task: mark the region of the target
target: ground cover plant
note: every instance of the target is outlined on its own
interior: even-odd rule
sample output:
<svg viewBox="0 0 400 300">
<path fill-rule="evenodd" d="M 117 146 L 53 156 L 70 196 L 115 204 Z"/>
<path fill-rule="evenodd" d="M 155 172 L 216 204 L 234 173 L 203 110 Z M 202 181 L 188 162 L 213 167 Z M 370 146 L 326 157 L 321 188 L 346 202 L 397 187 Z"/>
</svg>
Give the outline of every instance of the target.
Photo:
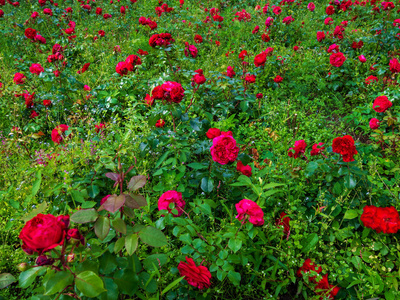
<svg viewBox="0 0 400 300">
<path fill-rule="evenodd" d="M 400 120 L 398 75 L 400 71 L 400 2 L 369 1 L 290 1 L 88 0 L 71 1 L 35 0 L 20 1 L 0 0 L 0 168 L 0 299 L 102 299 L 399 299 L 400 266 L 399 262 Z"/>
</svg>

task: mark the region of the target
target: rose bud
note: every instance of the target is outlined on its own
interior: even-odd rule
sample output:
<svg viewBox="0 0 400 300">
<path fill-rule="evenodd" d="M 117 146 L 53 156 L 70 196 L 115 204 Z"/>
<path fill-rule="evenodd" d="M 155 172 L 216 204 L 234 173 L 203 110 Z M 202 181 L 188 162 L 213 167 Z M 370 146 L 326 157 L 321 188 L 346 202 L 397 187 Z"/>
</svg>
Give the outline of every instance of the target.
<svg viewBox="0 0 400 300">
<path fill-rule="evenodd" d="M 50 258 L 44 255 L 39 256 L 36 260 L 36 264 L 39 266 L 52 265 L 54 263 L 54 259 L 52 258 Z"/>
<path fill-rule="evenodd" d="M 67 262 L 70 263 L 74 261 L 75 257 L 76 256 L 72 253 L 73 254 L 69 254 L 67 257 Z"/>
<path fill-rule="evenodd" d="M 17 267 L 17 269 L 21 271 L 22 272 L 27 270 L 29 266 L 27 263 L 20 263 Z"/>
<path fill-rule="evenodd" d="M 85 241 L 84 237 L 80 234 L 79 230 L 75 228 L 74 228 L 67 230 L 67 239 L 70 244 L 75 244 L 81 242 L 82 245 L 84 245 Z"/>
</svg>

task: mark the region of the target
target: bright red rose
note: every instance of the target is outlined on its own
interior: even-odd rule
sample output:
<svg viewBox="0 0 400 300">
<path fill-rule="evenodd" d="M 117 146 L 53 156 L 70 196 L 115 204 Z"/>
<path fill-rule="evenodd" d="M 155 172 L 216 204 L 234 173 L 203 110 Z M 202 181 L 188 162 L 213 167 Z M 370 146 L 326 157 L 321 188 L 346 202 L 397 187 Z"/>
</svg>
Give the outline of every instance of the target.
<svg viewBox="0 0 400 300">
<path fill-rule="evenodd" d="M 37 34 L 37 31 L 36 30 L 31 28 L 27 28 L 25 31 L 25 33 L 24 33 L 27 38 L 33 40 Z"/>
<path fill-rule="evenodd" d="M 32 119 L 37 117 L 40 115 L 35 111 L 33 110 L 30 115 L 31 120 Z"/>
<path fill-rule="evenodd" d="M 165 121 L 163 119 L 159 119 L 156 123 L 155 125 L 157 128 L 161 128 L 165 126 Z"/>
<path fill-rule="evenodd" d="M 195 43 L 202 43 L 203 39 L 201 35 L 197 34 L 196 34 L 194 38 Z"/>
<path fill-rule="evenodd" d="M 237 157 L 239 152 L 239 148 L 236 144 L 236 140 L 232 136 L 232 132 L 222 132 L 220 136 L 214 138 L 212 147 L 210 149 L 212 157 L 214 161 L 223 165 L 235 161 Z"/>
<path fill-rule="evenodd" d="M 373 106 L 373 108 L 376 112 L 380 113 L 385 112 L 388 108 L 392 107 L 392 102 L 385 96 L 378 96 L 374 101 Z"/>
<path fill-rule="evenodd" d="M 374 222 L 378 224 L 378 228 L 372 228 L 378 233 L 382 232 L 387 234 L 392 233 L 397 233 L 397 232 L 400 228 L 400 219 L 399 214 L 395 207 L 391 206 L 389 207 L 380 207 L 376 209 L 375 217 L 374 218 Z"/>
<path fill-rule="evenodd" d="M 14 76 L 13 80 L 15 84 L 22 84 L 24 83 L 26 78 L 25 75 L 24 75 L 21 73 L 16 73 Z"/>
<path fill-rule="evenodd" d="M 39 213 L 38 215 L 26 223 L 19 235 L 19 237 L 23 242 L 23 250 L 28 249 L 32 252 L 36 252 L 41 254 L 63 244 L 66 234 L 66 230 L 68 226 L 66 220 L 67 218 L 69 221 L 69 216 L 62 216 L 56 217 L 50 214 L 44 215 Z"/>
<path fill-rule="evenodd" d="M 335 10 L 333 6 L 331 5 L 329 5 L 326 9 L 326 13 L 329 15 L 333 15 L 335 12 Z"/>
<path fill-rule="evenodd" d="M 233 78 L 236 74 L 234 71 L 234 67 L 230 66 L 228 66 L 227 69 L 227 76 L 231 78 Z"/>
<path fill-rule="evenodd" d="M 378 82 L 378 78 L 375 76 L 371 75 L 365 79 L 365 84 L 368 85 L 369 85 L 374 82 Z"/>
<path fill-rule="evenodd" d="M 256 76 L 253 74 L 249 75 L 251 74 L 247 74 L 245 78 L 245 81 L 249 83 L 254 83 L 256 80 Z"/>
<path fill-rule="evenodd" d="M 69 126 L 65 125 L 66 124 L 61 124 L 52 130 L 51 138 L 54 143 L 59 144 L 63 141 L 64 138 L 63 133 L 68 130 Z"/>
<path fill-rule="evenodd" d="M 182 193 L 178 192 L 174 190 L 170 190 L 162 194 L 158 201 L 158 209 L 161 210 L 168 210 L 168 212 L 172 214 L 171 203 L 173 203 L 174 207 L 173 209 L 176 209 L 178 213 L 177 214 L 173 214 L 174 217 L 178 217 L 183 214 L 183 209 L 185 206 L 185 202 L 182 198 Z"/>
<path fill-rule="evenodd" d="M 80 71 L 79 69 L 77 73 L 79 74 L 82 74 L 87 71 L 90 65 L 90 63 L 85 63 Z"/>
<path fill-rule="evenodd" d="M 273 13 L 277 15 L 279 15 L 281 12 L 282 11 L 280 7 L 278 6 L 277 6 L 273 8 Z"/>
<path fill-rule="evenodd" d="M 121 61 L 123 62 L 119 62 L 116 67 L 116 72 L 122 76 L 127 75 L 129 70 L 128 69 L 129 66 L 128 65 L 125 61 Z"/>
<path fill-rule="evenodd" d="M 39 64 L 32 64 L 30 68 L 29 69 L 32 74 L 40 75 L 40 73 L 44 71 L 44 68 Z"/>
<path fill-rule="evenodd" d="M 152 91 L 152 97 L 155 99 L 163 99 L 164 97 L 164 92 L 161 86 L 156 86 Z"/>
<path fill-rule="evenodd" d="M 305 153 L 305 148 L 306 150 L 307 145 L 305 141 L 306 140 L 298 140 L 297 142 L 296 140 L 293 148 L 289 148 L 288 152 L 288 156 L 290 157 L 294 157 L 296 159 L 301 156 Z"/>
<path fill-rule="evenodd" d="M 194 75 L 192 79 L 196 84 L 200 85 L 206 82 L 206 79 L 204 75 L 203 74 L 203 70 L 201 69 L 199 69 L 194 72 L 198 73 Z"/>
<path fill-rule="evenodd" d="M 181 261 L 177 267 L 180 273 L 180 276 L 185 276 L 185 280 L 191 285 L 200 289 L 209 288 L 211 285 L 210 281 L 211 277 L 211 274 L 207 267 L 199 265 L 197 267 L 192 258 L 186 258 L 187 263 Z"/>
<path fill-rule="evenodd" d="M 146 96 L 144 100 L 146 105 L 150 107 L 151 106 L 152 106 L 154 102 L 154 98 L 152 97 L 148 94 L 146 94 Z"/>
<path fill-rule="evenodd" d="M 207 138 L 212 139 L 221 135 L 221 133 L 220 129 L 214 128 L 210 128 L 207 132 L 206 134 Z"/>
<path fill-rule="evenodd" d="M 267 56 L 265 52 L 261 52 L 260 54 L 256 55 L 254 59 L 254 63 L 256 67 L 263 66 L 264 66 L 264 65 L 266 61 Z"/>
<path fill-rule="evenodd" d="M 237 171 L 241 172 L 244 175 L 248 177 L 251 177 L 252 173 L 252 167 L 249 165 L 244 166 L 243 163 L 239 160 L 237 163 Z"/>
<path fill-rule="evenodd" d="M 326 37 L 324 32 L 322 31 L 318 31 L 317 34 L 317 38 L 318 42 L 320 42 L 326 38 L 324 37 Z"/>
<path fill-rule="evenodd" d="M 183 89 L 181 84 L 176 82 L 166 81 L 161 87 L 164 92 L 163 99 L 167 100 L 170 103 L 177 103 L 179 104 L 182 100 L 184 96 L 184 89 Z"/>
<path fill-rule="evenodd" d="M 128 69 L 129 71 L 133 71 L 136 65 L 142 65 L 141 58 L 136 55 L 129 55 L 125 61 Z"/>
<path fill-rule="evenodd" d="M 321 143 L 315 144 L 312 146 L 312 151 L 311 149 L 310 155 L 313 156 L 320 154 L 322 154 L 322 151 L 326 148 L 324 147 L 318 148 L 318 146 L 321 146 L 325 143 L 319 142 Z"/>
<path fill-rule="evenodd" d="M 376 118 L 372 118 L 369 123 L 370 128 L 374 130 L 374 129 L 378 129 L 380 125 L 380 121 Z"/>
<path fill-rule="evenodd" d="M 341 154 L 344 162 L 350 162 L 354 161 L 354 157 L 352 157 L 358 153 L 354 144 L 354 140 L 353 139 L 350 135 L 347 135 L 342 137 L 338 137 L 333 140 L 332 146 L 332 150 L 333 152 Z"/>
<path fill-rule="evenodd" d="M 393 59 L 391 59 L 389 63 L 389 67 L 391 72 L 394 73 L 399 73 L 400 71 L 400 65 L 399 61 L 395 58 Z"/>
<path fill-rule="evenodd" d="M 238 213 L 236 217 L 239 221 L 243 220 L 243 224 L 247 222 L 247 220 L 255 226 L 262 226 L 264 223 L 264 214 L 262 210 L 258 204 L 251 200 L 247 199 L 242 199 L 239 203 L 235 204 L 236 209 Z"/>
<path fill-rule="evenodd" d="M 343 64 L 346 60 L 346 58 L 342 52 L 337 52 L 339 53 L 335 53 L 331 54 L 330 59 L 330 64 L 335 67 L 339 67 L 343 65 Z"/>
<path fill-rule="evenodd" d="M 243 61 L 246 56 L 248 56 L 248 52 L 246 50 L 242 50 L 239 55 L 239 58 Z"/>
<path fill-rule="evenodd" d="M 279 83 L 283 81 L 283 78 L 279 75 L 278 75 L 274 78 L 274 82 L 277 83 Z"/>
<path fill-rule="evenodd" d="M 95 129 L 96 133 L 100 133 L 99 132 L 104 130 L 106 126 L 104 125 L 106 124 L 100 123 L 96 125 L 95 124 Z"/>
<path fill-rule="evenodd" d="M 51 106 L 52 103 L 51 100 L 43 100 L 43 104 L 46 108 L 47 107 Z"/>
</svg>

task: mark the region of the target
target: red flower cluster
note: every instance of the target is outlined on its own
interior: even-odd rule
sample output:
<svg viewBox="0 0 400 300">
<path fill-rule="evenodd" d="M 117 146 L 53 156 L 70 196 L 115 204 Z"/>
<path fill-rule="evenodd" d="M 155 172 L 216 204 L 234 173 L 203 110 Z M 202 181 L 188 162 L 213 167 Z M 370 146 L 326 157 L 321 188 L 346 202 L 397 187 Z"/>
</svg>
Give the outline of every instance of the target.
<svg viewBox="0 0 400 300">
<path fill-rule="evenodd" d="M 346 135 L 342 137 L 338 137 L 333 140 L 332 146 L 332 150 L 333 152 L 341 154 L 344 162 L 350 162 L 354 161 L 354 157 L 352 157 L 358 153 L 354 144 L 354 140 L 350 135 Z"/>
<path fill-rule="evenodd" d="M 207 267 L 200 265 L 197 267 L 192 258 L 186 258 L 187 263 L 181 261 L 177 267 L 180 273 L 180 275 L 185 277 L 184 279 L 191 285 L 200 289 L 209 288 L 211 285 L 210 281 L 211 277 L 211 274 Z"/>
<path fill-rule="evenodd" d="M 168 4 L 165 3 L 160 6 L 155 8 L 156 15 L 160 17 L 163 13 L 167 13 L 172 11 L 175 9 L 172 7 L 168 7 Z"/>
<path fill-rule="evenodd" d="M 59 144 L 63 141 L 64 138 L 63 133 L 68 130 L 69 126 L 65 125 L 66 124 L 61 124 L 52 130 L 51 138 L 54 143 Z"/>
<path fill-rule="evenodd" d="M 157 86 L 153 89 L 152 93 L 152 97 L 155 99 L 160 99 L 165 100 L 170 103 L 180 103 L 182 100 L 184 96 L 184 89 L 183 89 L 181 84 L 176 82 L 175 82 L 168 81 L 161 85 L 162 86 Z"/>
<path fill-rule="evenodd" d="M 294 147 L 290 148 L 289 148 L 288 152 L 288 156 L 290 157 L 294 157 L 296 159 L 301 156 L 305 153 L 305 148 L 306 150 L 307 145 L 305 141 L 306 140 L 299 140 L 295 142 Z M 293 149 L 294 151 L 294 152 L 292 151 Z"/>
<path fill-rule="evenodd" d="M 308 276 L 308 281 L 311 283 L 316 283 L 315 290 L 319 290 L 315 293 L 318 295 L 323 295 L 329 299 L 333 299 L 338 293 L 340 289 L 339 287 L 329 284 L 328 279 L 328 274 L 323 275 L 319 281 L 316 281 L 317 275 L 322 272 L 322 268 L 312 263 L 311 259 L 306 259 L 302 267 L 299 268 L 296 275 L 299 277 L 303 277 L 306 273 L 312 272 L 310 275 L 316 274 L 313 276 Z"/>
<path fill-rule="evenodd" d="M 169 45 L 175 41 L 172 37 L 170 33 L 161 33 L 159 34 L 155 34 L 150 37 L 149 41 L 149 45 L 152 47 L 160 46 L 164 46 L 164 47 Z"/>
<path fill-rule="evenodd" d="M 134 71 L 136 65 L 142 65 L 141 58 L 136 55 L 130 55 L 125 59 L 127 60 L 118 63 L 116 67 L 116 72 L 122 76 L 126 75 L 130 71 Z"/>
<path fill-rule="evenodd" d="M 157 28 L 158 26 L 156 22 L 151 20 L 150 18 L 146 18 L 142 16 L 142 17 L 139 18 L 139 24 L 146 26 L 145 25 L 149 26 L 151 30 L 153 30 Z"/>
<path fill-rule="evenodd" d="M 395 207 L 392 206 L 388 207 L 382 207 L 368 206 L 368 205 L 364 207 L 363 212 L 360 219 L 365 227 L 370 228 L 374 230 L 378 233 L 382 232 L 387 234 L 392 233 L 396 233 L 400 228 L 400 219 L 399 214 Z"/>
</svg>

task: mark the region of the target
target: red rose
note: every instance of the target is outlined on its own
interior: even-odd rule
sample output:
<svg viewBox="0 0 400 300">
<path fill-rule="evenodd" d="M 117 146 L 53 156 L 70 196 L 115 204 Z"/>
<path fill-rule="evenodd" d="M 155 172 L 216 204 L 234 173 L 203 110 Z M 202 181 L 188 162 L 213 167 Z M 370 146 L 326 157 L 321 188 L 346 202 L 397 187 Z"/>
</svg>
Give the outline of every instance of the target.
<svg viewBox="0 0 400 300">
<path fill-rule="evenodd" d="M 213 138 L 217 137 L 221 135 L 221 133 L 220 129 L 215 128 L 211 128 L 207 131 L 206 136 L 210 139 L 215 139 Z"/>
<path fill-rule="evenodd" d="M 254 63 L 256 67 L 263 66 L 264 66 L 264 65 L 266 61 L 267 56 L 265 52 L 263 52 L 255 56 L 254 61 Z"/>
<path fill-rule="evenodd" d="M 374 130 L 375 129 L 379 128 L 380 124 L 379 125 L 380 121 L 376 118 L 372 118 L 369 123 L 370 128 Z"/>
<path fill-rule="evenodd" d="M 244 175 L 248 177 L 250 177 L 252 174 L 252 169 L 250 165 L 248 165 L 244 166 L 242 162 L 239 160 L 237 163 L 237 171 L 241 172 Z"/>
<path fill-rule="evenodd" d="M 204 75 L 203 74 L 203 70 L 201 69 L 199 69 L 194 72 L 198 73 L 194 75 L 192 79 L 196 84 L 200 85 L 206 82 L 206 79 Z"/>
<path fill-rule="evenodd" d="M 164 92 L 161 86 L 156 86 L 152 91 L 152 97 L 155 99 L 163 99 L 164 96 Z"/>
<path fill-rule="evenodd" d="M 277 83 L 279 83 L 283 81 L 283 78 L 279 75 L 278 75 L 274 78 L 274 82 Z"/>
<path fill-rule="evenodd" d="M 214 138 L 212 147 L 210 149 L 213 160 L 223 165 L 235 161 L 237 157 L 239 152 L 239 148 L 236 144 L 236 140 L 232 136 L 232 132 L 222 132 L 221 135 Z"/>
<path fill-rule="evenodd" d="M 280 218 L 276 220 L 276 224 L 279 228 L 279 226 L 283 226 L 284 230 L 284 233 L 288 235 L 290 232 L 290 225 L 289 223 L 291 219 L 289 217 L 285 217 L 288 215 L 284 212 L 281 212 L 280 214 Z"/>
<path fill-rule="evenodd" d="M 37 31 L 36 30 L 31 28 L 27 28 L 25 31 L 25 33 L 24 33 L 27 38 L 33 40 L 37 34 Z"/>
<path fill-rule="evenodd" d="M 317 34 L 317 38 L 318 42 L 320 42 L 326 38 L 324 37 L 326 37 L 324 32 L 322 31 L 318 31 Z"/>
<path fill-rule="evenodd" d="M 365 79 L 365 84 L 368 85 L 374 82 L 378 82 L 378 78 L 375 76 L 371 75 Z"/>
<path fill-rule="evenodd" d="M 230 66 L 228 66 L 227 69 L 227 76 L 231 78 L 233 78 L 236 74 L 234 71 L 234 67 Z"/>
<path fill-rule="evenodd" d="M 97 125 L 95 125 L 95 129 L 96 133 L 100 133 L 99 132 L 104 130 L 106 126 L 104 125 L 106 124 L 100 123 Z"/>
<path fill-rule="evenodd" d="M 326 13 L 329 15 L 333 15 L 335 12 L 335 10 L 333 6 L 331 5 L 329 5 L 326 9 Z"/>
<path fill-rule="evenodd" d="M 242 199 L 239 203 L 235 204 L 236 209 L 238 213 L 236 217 L 240 222 L 241 220 L 243 224 L 247 222 L 247 220 L 251 223 L 256 226 L 260 226 L 264 225 L 264 214 L 262 210 L 258 204 L 251 200 L 247 199 Z"/>
<path fill-rule="evenodd" d="M 165 121 L 163 119 L 159 119 L 156 123 L 156 125 L 154 125 L 158 128 L 161 128 L 165 126 Z"/>
<path fill-rule="evenodd" d="M 154 98 L 152 97 L 148 94 L 146 94 L 146 96 L 144 100 L 147 106 L 152 106 L 154 102 Z"/>
<path fill-rule="evenodd" d="M 246 50 L 242 50 L 239 55 L 239 58 L 243 61 L 245 57 L 246 55 L 247 57 L 248 53 Z"/>
<path fill-rule="evenodd" d="M 256 80 L 256 76 L 252 74 L 253 75 L 247 74 L 245 78 L 245 81 L 249 83 L 254 83 Z"/>
<path fill-rule="evenodd" d="M 375 210 L 370 208 L 366 209 L 364 206 L 364 211 L 362 217 L 360 218 L 363 222 L 365 226 L 374 229 L 378 233 L 382 232 L 387 234 L 392 233 L 396 233 L 400 228 L 400 219 L 399 214 L 395 207 L 391 206 L 392 207 L 387 207 L 379 208 L 375 207 Z M 369 212 L 369 214 L 363 218 L 364 212 Z M 374 211 L 375 212 L 374 216 L 370 211 Z M 372 217 L 372 222 L 370 221 Z"/>
<path fill-rule="evenodd" d="M 159 211 L 164 210 L 168 210 L 169 213 L 172 213 L 171 204 L 173 204 L 175 209 L 177 210 L 177 214 L 173 214 L 174 217 L 178 217 L 182 215 L 185 204 L 186 204 L 182 197 L 182 193 L 178 192 L 174 190 L 170 190 L 168 191 L 163 193 L 159 199 L 158 202 L 158 207 Z"/>
<path fill-rule="evenodd" d="M 400 71 L 400 65 L 399 61 L 395 58 L 391 60 L 390 59 L 389 68 L 390 66 L 390 71 L 393 73 L 399 73 Z"/>
<path fill-rule="evenodd" d="M 43 100 L 43 105 L 47 107 L 48 107 L 52 104 L 51 100 Z"/>
<path fill-rule="evenodd" d="M 317 155 L 321 153 L 322 155 L 322 151 L 326 148 L 324 147 L 318 148 L 318 146 L 321 146 L 325 143 L 319 142 L 321 143 L 315 144 L 312 146 L 312 151 L 311 149 L 310 155 L 313 156 Z"/>
<path fill-rule="evenodd" d="M 256 96 L 257 99 L 262 99 L 263 98 L 263 94 L 261 93 L 257 93 Z"/>
<path fill-rule="evenodd" d="M 336 53 L 331 54 L 330 59 L 330 64 L 333 66 L 338 67 L 342 66 L 345 61 L 346 61 L 346 57 L 340 52 Z"/>
<path fill-rule="evenodd" d="M 347 135 L 343 137 L 338 137 L 333 140 L 332 147 L 333 152 L 341 154 L 344 162 L 351 162 L 355 159 L 352 157 L 358 153 L 355 147 L 353 138 L 349 135 Z"/>
<path fill-rule="evenodd" d="M 39 64 L 32 64 L 30 68 L 29 69 L 32 74 L 40 75 L 40 73 L 44 71 L 44 68 Z"/>
<path fill-rule="evenodd" d="M 50 214 L 44 215 L 39 213 L 38 215 L 26 223 L 19 235 L 19 237 L 23 242 L 23 249 L 28 249 L 32 251 L 41 254 L 63 244 L 66 233 L 65 231 L 67 227 L 65 220 L 67 217 L 69 220 L 69 216 L 62 216 L 56 217 Z"/>
<path fill-rule="evenodd" d="M 76 241 L 74 242 L 80 242 L 83 246 L 85 242 L 85 239 L 81 234 L 78 229 L 74 228 L 73 229 L 69 229 L 66 234 L 67 240 L 70 241 L 71 239 Z"/>
<path fill-rule="evenodd" d="M 61 124 L 52 130 L 51 138 L 54 143 L 59 144 L 63 141 L 64 137 L 63 138 L 63 133 L 68 130 L 69 126 L 65 125 L 66 124 Z"/>
<path fill-rule="evenodd" d="M 164 94 L 163 98 L 166 100 L 171 103 L 177 103 L 179 104 L 182 100 L 184 96 L 184 89 L 183 89 L 181 84 L 176 82 L 166 81 L 161 87 L 164 92 Z"/>
<path fill-rule="evenodd" d="M 21 73 L 16 73 L 14 76 L 13 80 L 15 84 L 22 84 L 24 83 L 26 78 L 25 75 L 24 75 Z"/>
<path fill-rule="evenodd" d="M 122 76 L 126 75 L 127 73 L 128 75 L 128 66 L 126 62 L 124 60 L 123 62 L 119 62 L 116 67 L 116 72 Z"/>
<path fill-rule="evenodd" d="M 289 148 L 288 152 L 288 156 L 290 157 L 294 157 L 296 159 L 305 153 L 305 148 L 306 150 L 307 145 L 305 141 L 306 140 L 298 140 L 297 142 L 296 140 L 293 148 Z M 293 149 L 294 151 L 294 152 L 292 151 Z"/>
<path fill-rule="evenodd" d="M 179 271 L 181 276 L 185 276 L 185 280 L 191 285 L 200 289 L 209 288 L 211 285 L 210 281 L 211 277 L 211 274 L 207 267 L 199 265 L 197 267 L 192 258 L 186 258 L 187 263 L 181 261 L 177 267 Z"/>
<path fill-rule="evenodd" d="M 203 39 L 201 35 L 197 34 L 196 34 L 194 38 L 195 43 L 202 43 Z"/>
<path fill-rule="evenodd" d="M 136 55 L 129 55 L 125 61 L 128 69 L 129 71 L 133 71 L 136 65 L 142 65 L 141 58 Z"/>
<path fill-rule="evenodd" d="M 317 266 L 313 263 L 312 262 L 310 258 L 306 259 L 301 268 L 299 268 L 296 274 L 298 277 L 302 277 L 304 274 L 310 272 L 308 271 L 313 271 L 319 274 L 322 272 L 322 268 L 319 266 Z M 315 282 L 316 275 L 311 277 L 308 277 L 310 282 Z"/>
<path fill-rule="evenodd" d="M 388 108 L 392 107 L 392 102 L 388 100 L 389 99 L 385 96 L 378 96 L 375 100 L 373 104 L 373 108 L 376 112 L 380 113 L 385 112 Z"/>
</svg>

